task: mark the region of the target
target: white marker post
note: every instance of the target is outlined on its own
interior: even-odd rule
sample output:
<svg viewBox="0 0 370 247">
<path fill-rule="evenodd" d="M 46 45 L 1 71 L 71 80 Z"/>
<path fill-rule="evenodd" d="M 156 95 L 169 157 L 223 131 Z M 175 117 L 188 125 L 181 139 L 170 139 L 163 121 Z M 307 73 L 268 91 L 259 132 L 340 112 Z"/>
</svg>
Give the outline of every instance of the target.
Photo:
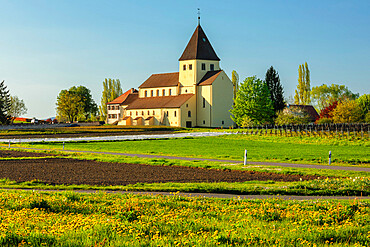
<svg viewBox="0 0 370 247">
<path fill-rule="evenodd" d="M 331 165 L 331 151 L 329 151 L 329 165 Z"/>
<path fill-rule="evenodd" d="M 11 141 L 9 140 L 8 148 L 12 147 L 11 146 Z"/>
<path fill-rule="evenodd" d="M 244 159 L 244 166 L 248 165 L 247 164 L 247 151 L 245 148 Z"/>
<path fill-rule="evenodd" d="M 63 142 L 63 151 L 65 148 L 65 142 Z"/>
</svg>

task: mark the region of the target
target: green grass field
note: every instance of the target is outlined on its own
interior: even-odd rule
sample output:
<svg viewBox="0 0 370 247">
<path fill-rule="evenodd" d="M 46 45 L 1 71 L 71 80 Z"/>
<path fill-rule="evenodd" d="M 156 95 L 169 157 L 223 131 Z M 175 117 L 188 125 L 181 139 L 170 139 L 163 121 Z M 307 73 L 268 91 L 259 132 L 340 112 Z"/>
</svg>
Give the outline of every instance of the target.
<svg viewBox="0 0 370 247">
<path fill-rule="evenodd" d="M 70 192 L 61 193 L 22 191 L 0 191 L 0 246 L 7 246 L 370 246 L 370 218 L 369 201 L 329 201 L 325 200 L 305 201 L 287 201 L 275 199 L 263 200 L 215 199 L 181 197 L 176 194 L 172 197 L 160 196 L 122 194 L 78 194 Z"/>
<path fill-rule="evenodd" d="M 248 160 L 253 161 L 288 162 L 294 163 L 317 164 L 328 164 L 328 152 L 332 151 L 332 165 L 358 165 L 369 166 L 370 162 L 370 140 L 353 140 L 325 138 L 259 136 L 237 135 L 229 135 L 227 136 L 173 139 L 107 142 L 78 142 L 66 143 L 65 148 L 69 150 L 85 150 L 105 152 L 115 152 L 141 154 L 148 154 L 167 155 L 191 157 L 220 159 L 243 160 L 244 150 L 248 149 Z M 62 143 L 35 143 L 22 146 L 41 148 L 62 149 Z"/>
</svg>

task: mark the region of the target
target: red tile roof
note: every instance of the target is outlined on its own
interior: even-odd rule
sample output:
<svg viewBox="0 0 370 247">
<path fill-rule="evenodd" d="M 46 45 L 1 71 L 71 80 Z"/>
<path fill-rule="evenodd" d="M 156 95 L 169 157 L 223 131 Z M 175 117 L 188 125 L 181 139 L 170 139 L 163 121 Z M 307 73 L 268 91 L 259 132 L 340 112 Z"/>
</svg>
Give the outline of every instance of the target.
<svg viewBox="0 0 370 247">
<path fill-rule="evenodd" d="M 220 74 L 222 70 L 218 70 L 216 71 L 208 71 L 199 82 L 198 85 L 198 86 L 211 85 L 214 81 Z"/>
<path fill-rule="evenodd" d="M 169 73 L 153 74 L 145 81 L 138 87 L 140 88 L 147 88 L 164 87 L 177 86 L 179 82 L 179 72 L 174 72 L 176 73 Z"/>
<path fill-rule="evenodd" d="M 126 105 L 133 101 L 134 99 L 138 97 L 138 91 L 136 89 L 132 88 L 131 89 L 127 91 L 112 101 L 107 103 L 108 104 L 122 104 L 124 103 Z"/>
<path fill-rule="evenodd" d="M 138 109 L 148 109 L 169 108 L 178 108 L 181 106 L 192 97 L 195 95 L 193 94 L 184 94 L 182 95 L 174 96 L 154 97 L 138 98 L 133 102 L 126 108 L 127 110 Z"/>
<path fill-rule="evenodd" d="M 207 60 L 211 60 L 220 61 L 207 37 L 204 32 L 200 25 L 198 25 L 196 29 L 186 47 L 182 55 L 179 60 L 179 61 L 188 60 L 198 59 Z"/>
</svg>

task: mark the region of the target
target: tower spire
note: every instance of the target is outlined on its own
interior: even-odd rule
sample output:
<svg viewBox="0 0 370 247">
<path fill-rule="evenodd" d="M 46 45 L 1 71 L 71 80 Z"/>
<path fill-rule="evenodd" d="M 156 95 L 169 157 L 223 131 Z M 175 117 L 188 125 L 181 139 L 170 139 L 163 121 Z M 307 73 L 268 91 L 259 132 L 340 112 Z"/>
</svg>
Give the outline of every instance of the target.
<svg viewBox="0 0 370 247">
<path fill-rule="evenodd" d="M 197 8 L 198 12 L 197 10 L 198 20 L 198 27 L 200 24 L 200 8 Z"/>
</svg>

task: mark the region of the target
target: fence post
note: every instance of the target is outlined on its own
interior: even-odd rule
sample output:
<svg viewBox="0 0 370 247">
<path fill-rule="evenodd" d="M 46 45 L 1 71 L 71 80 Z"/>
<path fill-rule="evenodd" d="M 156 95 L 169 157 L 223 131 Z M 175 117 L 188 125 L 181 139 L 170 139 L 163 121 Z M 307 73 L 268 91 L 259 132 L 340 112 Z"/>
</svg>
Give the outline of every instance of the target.
<svg viewBox="0 0 370 247">
<path fill-rule="evenodd" d="M 329 151 L 329 165 L 331 165 L 331 151 Z"/>
<path fill-rule="evenodd" d="M 12 147 L 11 146 L 11 141 L 9 140 L 8 148 Z"/>
<path fill-rule="evenodd" d="M 244 166 L 248 165 L 247 164 L 247 149 L 245 149 L 244 158 Z"/>
<path fill-rule="evenodd" d="M 63 151 L 65 148 L 65 142 L 63 142 Z"/>
</svg>

